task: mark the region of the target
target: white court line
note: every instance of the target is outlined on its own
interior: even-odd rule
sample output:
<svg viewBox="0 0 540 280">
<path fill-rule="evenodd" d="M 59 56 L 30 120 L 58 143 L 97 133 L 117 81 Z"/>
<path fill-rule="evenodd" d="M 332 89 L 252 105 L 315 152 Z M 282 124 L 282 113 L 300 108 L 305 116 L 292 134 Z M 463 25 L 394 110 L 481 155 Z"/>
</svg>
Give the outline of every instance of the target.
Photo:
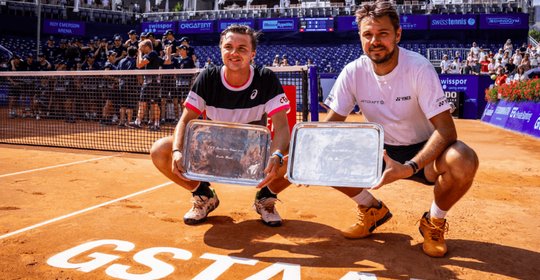
<svg viewBox="0 0 540 280">
<path fill-rule="evenodd" d="M 11 232 L 0 236 L 0 240 L 4 239 L 17 234 L 21 233 L 43 226 L 65 219 L 71 217 L 87 212 L 91 211 L 104 206 L 126 199 L 145 193 L 153 191 L 168 185 L 172 184 L 172 182 L 168 182 L 131 194 L 109 201 L 71 213 L 39 223 L 28 227 Z"/>
<path fill-rule="evenodd" d="M 99 160 L 106 159 L 113 157 L 116 157 L 122 154 L 118 154 L 118 155 L 107 156 L 103 157 L 89 159 L 80 161 L 62 164 L 51 166 L 34 169 L 23 171 L 13 173 L 5 174 L 0 175 L 0 178 L 5 177 L 17 175 L 27 173 L 44 170 L 73 165 L 83 163 L 91 161 L 95 161 Z"/>
</svg>

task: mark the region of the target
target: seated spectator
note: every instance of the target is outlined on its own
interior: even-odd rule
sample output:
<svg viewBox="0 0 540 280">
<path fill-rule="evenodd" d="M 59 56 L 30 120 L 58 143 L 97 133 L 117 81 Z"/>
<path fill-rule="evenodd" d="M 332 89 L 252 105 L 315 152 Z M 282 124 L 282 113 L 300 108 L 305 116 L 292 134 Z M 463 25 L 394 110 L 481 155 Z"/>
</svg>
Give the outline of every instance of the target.
<svg viewBox="0 0 540 280">
<path fill-rule="evenodd" d="M 523 67 L 517 67 L 517 70 L 515 74 L 513 75 L 512 80 L 513 81 L 517 82 L 519 81 L 523 81 L 525 78 L 525 74 L 524 76 L 525 71 Z"/>
<path fill-rule="evenodd" d="M 496 74 L 496 69 L 497 69 L 495 60 L 492 58 L 489 59 L 488 69 L 488 73 L 490 76 Z"/>
<path fill-rule="evenodd" d="M 513 52 L 513 45 L 511 39 L 507 39 L 506 43 L 504 44 L 503 49 L 504 51 L 509 53 L 511 55 Z"/>
<path fill-rule="evenodd" d="M 507 75 L 504 68 L 501 66 L 500 65 L 497 69 L 496 74 L 497 72 L 497 76 L 495 80 L 495 85 L 499 86 L 505 84 L 507 79 Z"/>
</svg>

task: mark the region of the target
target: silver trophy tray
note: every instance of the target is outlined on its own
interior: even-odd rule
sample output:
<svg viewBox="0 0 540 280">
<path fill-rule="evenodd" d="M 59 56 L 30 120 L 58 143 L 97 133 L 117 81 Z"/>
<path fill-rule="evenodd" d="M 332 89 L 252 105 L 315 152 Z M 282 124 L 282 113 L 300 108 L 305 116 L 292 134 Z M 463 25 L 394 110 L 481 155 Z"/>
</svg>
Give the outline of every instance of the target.
<svg viewBox="0 0 540 280">
<path fill-rule="evenodd" d="M 384 132 L 382 126 L 374 123 L 355 123 L 335 122 L 317 123 L 303 122 L 294 126 L 291 137 L 287 175 L 290 182 L 297 184 L 327 186 L 354 187 L 368 188 L 377 184 L 381 178 L 382 171 Z"/>
<path fill-rule="evenodd" d="M 187 179 L 245 185 L 256 185 L 265 178 L 264 170 L 268 161 L 271 138 L 270 131 L 265 127 L 258 125 L 241 124 L 200 120 L 192 120 L 187 124 L 184 140 L 183 161 L 186 171 L 184 175 Z"/>
</svg>

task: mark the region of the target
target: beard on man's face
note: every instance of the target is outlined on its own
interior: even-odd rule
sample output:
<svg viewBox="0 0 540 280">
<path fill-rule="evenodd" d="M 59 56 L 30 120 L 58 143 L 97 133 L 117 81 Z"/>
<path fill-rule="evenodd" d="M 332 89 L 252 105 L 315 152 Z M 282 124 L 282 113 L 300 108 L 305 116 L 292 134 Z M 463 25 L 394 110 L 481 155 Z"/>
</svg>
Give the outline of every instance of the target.
<svg viewBox="0 0 540 280">
<path fill-rule="evenodd" d="M 396 48 L 395 46 L 394 49 L 390 52 L 389 52 L 385 55 L 381 57 L 382 56 L 376 56 L 372 54 L 370 54 L 367 56 L 376 64 L 382 64 L 388 62 L 393 56 L 395 52 Z M 369 50 L 369 54 L 370 53 L 373 51 L 383 51 L 388 49 L 384 46 L 380 45 L 381 46 L 370 46 Z"/>
</svg>

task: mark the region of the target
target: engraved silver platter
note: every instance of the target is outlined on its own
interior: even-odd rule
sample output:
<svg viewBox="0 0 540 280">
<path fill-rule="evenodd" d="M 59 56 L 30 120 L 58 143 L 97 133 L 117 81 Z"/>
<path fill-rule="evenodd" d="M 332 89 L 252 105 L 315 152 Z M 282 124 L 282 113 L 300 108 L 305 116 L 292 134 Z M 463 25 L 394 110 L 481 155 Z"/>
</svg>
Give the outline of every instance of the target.
<svg viewBox="0 0 540 280">
<path fill-rule="evenodd" d="M 245 185 L 256 185 L 265 178 L 264 170 L 269 157 L 269 150 L 271 139 L 270 131 L 265 127 L 258 125 L 241 124 L 200 120 L 192 120 L 187 125 L 184 139 L 183 162 L 186 170 L 184 174 L 187 179 Z"/>
<path fill-rule="evenodd" d="M 384 135 L 383 128 L 379 124 L 371 123 L 325 122 L 326 123 L 303 122 L 295 125 L 292 132 L 289 150 L 289 157 L 287 173 L 289 181 L 296 184 L 327 186 L 354 187 L 368 188 L 374 186 L 380 181 L 382 172 L 383 150 Z"/>
</svg>

